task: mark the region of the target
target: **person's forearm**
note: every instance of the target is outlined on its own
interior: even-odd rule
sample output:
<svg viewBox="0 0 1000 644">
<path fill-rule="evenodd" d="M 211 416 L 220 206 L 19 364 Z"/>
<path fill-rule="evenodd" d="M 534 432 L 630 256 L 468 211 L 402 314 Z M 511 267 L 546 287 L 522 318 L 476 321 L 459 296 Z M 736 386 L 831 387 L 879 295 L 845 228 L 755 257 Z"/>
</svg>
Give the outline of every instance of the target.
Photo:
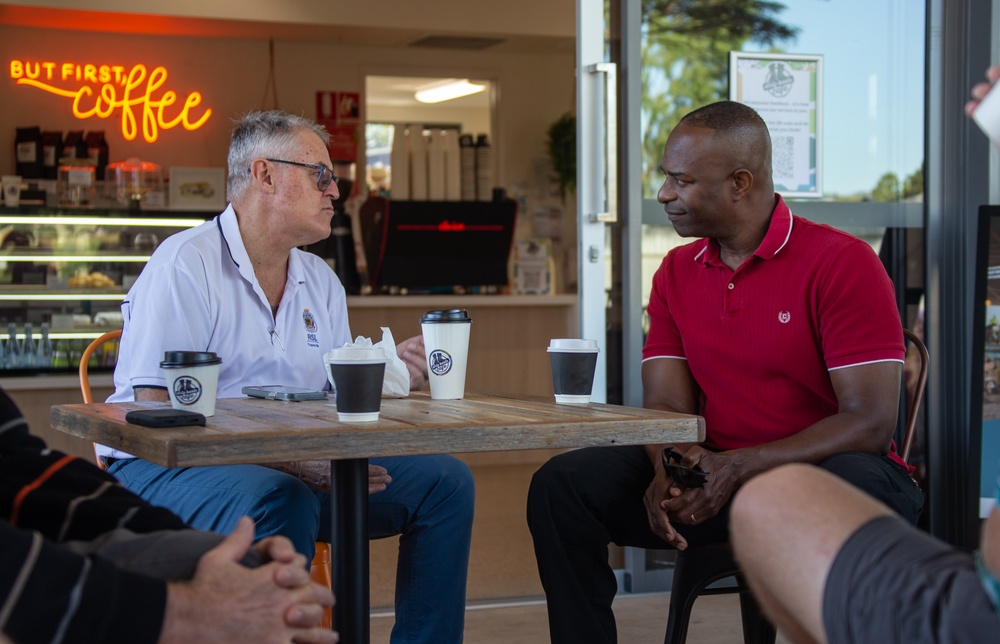
<svg viewBox="0 0 1000 644">
<path fill-rule="evenodd" d="M 743 484 L 754 476 L 784 464 L 793 463 L 803 463 L 816 464 L 835 454 L 847 452 L 863 452 L 882 455 L 890 442 L 893 429 L 891 424 L 878 422 L 859 414 L 842 412 L 828 417 L 797 433 L 783 439 L 751 447 L 726 451 L 727 455 L 733 457 L 733 464 L 739 472 L 739 483 Z"/>
<path fill-rule="evenodd" d="M 331 487 L 330 482 L 330 461 L 293 461 L 291 462 L 266 463 L 265 466 L 294 476 L 311 487 L 323 491 L 329 491 Z"/>
</svg>

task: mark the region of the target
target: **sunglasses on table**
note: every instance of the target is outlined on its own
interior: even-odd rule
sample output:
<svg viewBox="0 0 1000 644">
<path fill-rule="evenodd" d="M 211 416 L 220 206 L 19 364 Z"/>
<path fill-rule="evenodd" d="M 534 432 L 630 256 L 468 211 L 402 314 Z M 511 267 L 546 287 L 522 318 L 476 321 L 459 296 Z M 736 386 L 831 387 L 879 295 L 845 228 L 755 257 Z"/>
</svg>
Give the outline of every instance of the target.
<svg viewBox="0 0 1000 644">
<path fill-rule="evenodd" d="M 699 467 L 691 468 L 681 465 L 682 455 L 670 448 L 664 448 L 662 455 L 662 461 L 665 471 L 677 485 L 683 488 L 700 488 L 704 486 L 708 473 L 703 470 Z"/>
<path fill-rule="evenodd" d="M 339 179 L 335 176 L 330 168 L 322 165 L 315 165 L 285 160 L 270 158 L 265 158 L 268 162 L 280 163 L 297 166 L 317 171 L 317 188 L 322 192 L 326 190 L 331 183 L 339 183 Z"/>
</svg>

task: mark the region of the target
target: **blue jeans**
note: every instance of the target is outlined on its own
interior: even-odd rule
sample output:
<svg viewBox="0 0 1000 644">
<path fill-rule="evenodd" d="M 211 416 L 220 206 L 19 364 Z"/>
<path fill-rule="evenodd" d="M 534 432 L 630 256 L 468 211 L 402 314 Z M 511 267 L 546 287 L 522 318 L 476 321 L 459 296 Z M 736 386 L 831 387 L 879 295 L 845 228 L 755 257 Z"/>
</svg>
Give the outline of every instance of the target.
<svg viewBox="0 0 1000 644">
<path fill-rule="evenodd" d="M 447 455 L 369 459 L 371 463 L 384 467 L 393 479 L 386 490 L 369 496 L 369 533 L 372 539 L 401 535 L 396 577 L 395 622 L 391 636 L 392 644 L 427 642 L 444 644 L 463 641 L 465 595 L 475 494 L 472 474 L 464 463 Z M 296 549 L 311 561 L 317 540 L 330 540 L 329 495 L 312 489 L 294 477 L 266 467 L 251 465 L 220 466 L 166 469 L 137 458 L 115 461 L 107 470 L 127 488 L 151 503 L 170 509 L 195 528 L 222 533 L 230 533 L 241 516 L 249 516 L 255 521 L 257 539 L 277 534 L 290 538 Z"/>
</svg>

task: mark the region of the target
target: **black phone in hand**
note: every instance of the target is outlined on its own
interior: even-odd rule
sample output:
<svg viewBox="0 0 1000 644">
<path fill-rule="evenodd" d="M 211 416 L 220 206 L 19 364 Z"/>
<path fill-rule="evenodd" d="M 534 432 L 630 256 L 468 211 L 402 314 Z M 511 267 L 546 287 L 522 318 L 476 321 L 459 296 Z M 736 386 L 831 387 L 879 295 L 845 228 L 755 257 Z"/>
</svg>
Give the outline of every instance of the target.
<svg viewBox="0 0 1000 644">
<path fill-rule="evenodd" d="M 681 465 L 682 455 L 670 448 L 665 448 L 662 454 L 662 461 L 665 471 L 678 486 L 684 488 L 700 488 L 704 486 L 708 473 L 703 470 L 698 466 L 691 468 Z"/>
<path fill-rule="evenodd" d="M 125 420 L 130 423 L 155 428 L 183 426 L 205 426 L 207 417 L 200 413 L 177 409 L 170 409 L 133 410 L 126 413 Z"/>
</svg>

